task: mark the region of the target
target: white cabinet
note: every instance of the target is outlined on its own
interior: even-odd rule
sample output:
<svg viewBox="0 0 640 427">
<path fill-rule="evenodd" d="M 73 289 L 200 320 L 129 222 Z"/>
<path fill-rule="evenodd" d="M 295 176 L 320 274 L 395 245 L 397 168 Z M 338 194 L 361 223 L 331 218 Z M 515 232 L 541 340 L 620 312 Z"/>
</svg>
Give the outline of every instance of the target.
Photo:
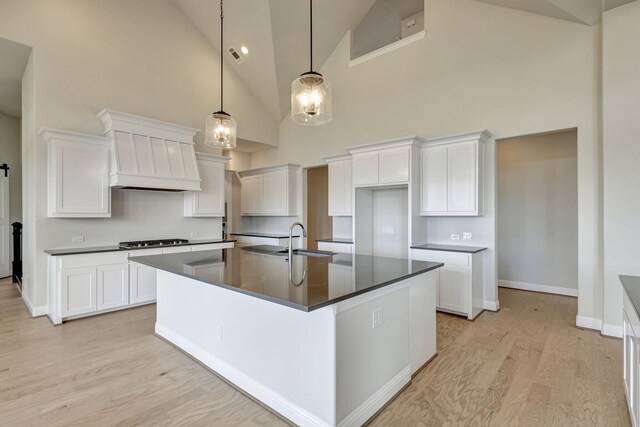
<svg viewBox="0 0 640 427">
<path fill-rule="evenodd" d="M 184 217 L 224 217 L 225 164 L 230 158 L 200 153 L 196 153 L 196 157 L 201 181 L 201 191 L 185 192 L 184 197 Z"/>
<path fill-rule="evenodd" d="M 351 254 L 353 251 L 353 243 L 346 243 L 324 242 L 318 242 L 318 250 L 335 252 L 338 253 L 346 253 Z"/>
<path fill-rule="evenodd" d="M 262 212 L 263 192 L 263 175 L 256 175 L 254 176 L 248 176 L 242 180 L 241 193 L 241 201 L 242 215 L 249 216 L 253 214 L 259 214 Z"/>
<path fill-rule="evenodd" d="M 630 416 L 633 426 L 638 426 L 640 419 L 640 371 L 640 320 L 626 292 L 624 292 L 623 303 L 623 351 L 624 367 L 623 371 L 624 387 Z"/>
<path fill-rule="evenodd" d="M 353 165 L 353 186 L 362 186 L 396 184 L 405 184 L 409 182 L 410 170 L 411 147 L 406 146 L 397 148 L 378 149 L 362 152 L 354 151 L 352 159 Z"/>
<path fill-rule="evenodd" d="M 288 164 L 281 166 L 245 171 L 239 173 L 242 179 L 241 192 L 241 212 L 243 216 L 295 216 L 297 209 L 297 190 L 300 166 Z"/>
<path fill-rule="evenodd" d="M 429 140 L 424 143 L 421 152 L 421 215 L 430 216 L 478 216 L 482 214 L 483 184 L 484 142 L 492 137 L 488 130 L 450 137 Z"/>
<path fill-rule="evenodd" d="M 129 267 L 128 263 L 97 267 L 97 297 L 96 310 L 103 310 L 126 306 L 129 304 Z"/>
<path fill-rule="evenodd" d="M 352 181 L 352 161 L 350 156 L 339 156 L 337 157 L 325 158 L 328 164 L 328 212 L 330 216 L 352 216 L 352 194 L 353 190 Z"/>
<path fill-rule="evenodd" d="M 472 320 L 483 311 L 483 252 L 469 253 L 416 249 L 411 249 L 411 259 L 416 260 L 444 263 L 444 266 L 438 269 L 439 279 L 437 290 L 437 308 L 442 311 L 462 315 Z"/>
<path fill-rule="evenodd" d="M 63 317 L 68 317 L 85 314 L 95 311 L 97 302 L 96 295 L 96 268 L 91 267 L 89 268 L 79 268 L 62 271 L 60 275 L 61 289 L 61 300 L 62 302 L 61 313 Z"/>
<path fill-rule="evenodd" d="M 156 269 L 134 262 L 129 262 L 127 257 L 154 255 L 202 250 L 233 248 L 233 242 L 198 245 L 134 250 L 129 252 L 119 251 L 58 256 L 49 256 L 48 265 L 49 316 L 56 325 L 66 319 L 87 316 L 137 305 L 151 303 L 156 300 L 156 288 L 157 276 Z M 224 272 L 224 265 L 218 264 L 217 278 Z"/>
<path fill-rule="evenodd" d="M 144 265 L 138 263 L 132 262 L 130 268 L 130 276 L 129 280 L 130 286 L 130 303 L 132 305 L 151 302 L 155 301 L 157 297 L 157 271 L 155 268 Z"/>
<path fill-rule="evenodd" d="M 42 129 L 41 134 L 48 144 L 48 217 L 86 217 L 111 217 L 109 175 L 110 143 L 106 138 L 70 132 L 47 129 Z"/>
</svg>

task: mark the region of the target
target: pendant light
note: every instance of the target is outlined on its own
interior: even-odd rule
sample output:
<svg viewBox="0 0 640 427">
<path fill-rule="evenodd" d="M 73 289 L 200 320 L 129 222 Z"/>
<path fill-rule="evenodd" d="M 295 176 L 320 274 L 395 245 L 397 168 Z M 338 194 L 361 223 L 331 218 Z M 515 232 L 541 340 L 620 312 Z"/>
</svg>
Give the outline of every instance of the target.
<svg viewBox="0 0 640 427">
<path fill-rule="evenodd" d="M 223 45 L 223 22 L 224 18 L 223 9 L 223 1 L 220 1 L 220 29 L 221 33 L 220 56 L 220 110 L 209 115 L 206 120 L 206 127 L 205 144 L 216 147 L 226 149 L 232 149 L 236 147 L 236 122 L 228 113 L 224 112 L 223 105 Z"/>
<path fill-rule="evenodd" d="M 331 103 L 331 87 L 328 81 L 319 73 L 313 70 L 313 13 L 312 0 L 309 0 L 310 8 L 310 71 L 302 74 L 292 82 L 291 105 L 291 119 L 296 123 L 304 125 L 320 125 L 328 123 L 332 120 Z"/>
</svg>

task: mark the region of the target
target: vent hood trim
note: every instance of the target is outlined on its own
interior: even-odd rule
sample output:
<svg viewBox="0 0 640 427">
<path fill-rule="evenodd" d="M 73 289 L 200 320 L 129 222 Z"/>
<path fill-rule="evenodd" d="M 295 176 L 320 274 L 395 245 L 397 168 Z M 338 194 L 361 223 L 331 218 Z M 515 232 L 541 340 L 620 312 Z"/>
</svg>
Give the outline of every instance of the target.
<svg viewBox="0 0 640 427">
<path fill-rule="evenodd" d="M 188 191 L 201 191 L 200 178 L 196 159 L 194 137 L 198 130 L 196 129 L 133 115 L 112 110 L 104 109 L 97 116 L 104 125 L 104 134 L 111 142 L 110 177 L 110 186 L 116 188 L 132 188 L 155 190 Z"/>
</svg>

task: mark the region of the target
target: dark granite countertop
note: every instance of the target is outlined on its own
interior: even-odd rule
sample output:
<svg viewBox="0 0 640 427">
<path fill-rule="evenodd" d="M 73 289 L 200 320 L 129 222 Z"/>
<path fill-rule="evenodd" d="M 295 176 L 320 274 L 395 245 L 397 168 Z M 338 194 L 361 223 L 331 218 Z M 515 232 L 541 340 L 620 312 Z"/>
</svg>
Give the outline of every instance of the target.
<svg viewBox="0 0 640 427">
<path fill-rule="evenodd" d="M 109 252 L 132 251 L 146 249 L 161 249 L 158 246 L 154 247 L 126 248 L 121 248 L 117 245 L 111 245 L 113 246 L 90 247 L 63 248 L 57 249 L 48 249 L 43 252 L 48 255 L 55 256 L 73 255 L 84 254 Z M 224 240 L 220 239 L 212 239 L 208 240 L 192 240 L 184 244 L 164 246 L 162 248 L 181 246 L 188 246 L 209 244 L 233 242 L 237 241 L 234 239 L 228 239 Z"/>
<path fill-rule="evenodd" d="M 452 245 L 436 244 L 426 243 L 428 244 L 416 245 L 410 247 L 413 249 L 419 249 L 428 250 L 443 251 L 465 253 L 469 253 L 474 254 L 488 249 L 485 247 L 479 247 L 459 245 Z"/>
<path fill-rule="evenodd" d="M 349 244 L 353 244 L 353 240 L 349 238 L 325 238 L 323 239 L 317 239 L 316 242 L 321 242 L 336 243 Z"/>
<path fill-rule="evenodd" d="M 288 277 L 288 262 L 286 254 L 264 254 L 248 251 L 242 248 L 232 249 L 216 250 L 136 257 L 129 257 L 130 261 L 136 262 L 175 274 L 245 294 L 307 312 L 315 310 L 374 290 L 438 268 L 444 265 L 439 263 L 358 255 L 344 254 L 322 257 L 293 255 L 293 281 L 300 280 L 305 269 L 308 275 L 299 286 L 290 283 Z M 329 269 L 332 264 L 353 269 L 350 284 L 340 283 L 329 283 Z M 219 283 L 211 276 L 208 268 L 197 269 L 197 266 L 219 266 L 224 268 L 224 283 Z"/>
<path fill-rule="evenodd" d="M 286 234 L 271 233 L 249 232 L 233 232 L 229 235 L 234 236 L 259 237 L 277 239 L 288 239 L 290 235 Z M 299 235 L 295 235 L 292 237 L 296 238 L 300 236 Z"/>
<path fill-rule="evenodd" d="M 630 276 L 620 275 L 619 278 L 621 282 L 623 287 L 636 311 L 636 313 L 640 318 L 640 277 L 636 276 Z"/>
</svg>

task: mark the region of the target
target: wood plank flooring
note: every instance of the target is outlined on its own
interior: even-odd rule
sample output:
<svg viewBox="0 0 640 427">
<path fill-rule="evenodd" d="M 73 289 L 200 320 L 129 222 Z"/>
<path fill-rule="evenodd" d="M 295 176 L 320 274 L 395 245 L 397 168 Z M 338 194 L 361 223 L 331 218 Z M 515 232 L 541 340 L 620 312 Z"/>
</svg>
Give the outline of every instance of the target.
<svg viewBox="0 0 640 427">
<path fill-rule="evenodd" d="M 148 306 L 71 322 L 54 328 L 46 318 L 30 319 L 17 292 L 7 279 L 0 282 L 0 426 L 220 426 L 287 425 L 284 421 L 265 409 L 153 334 L 155 306 Z M 603 337 L 599 333 L 575 328 L 576 298 L 500 289 L 502 310 L 498 313 L 484 312 L 474 323 L 458 317 L 438 313 L 438 355 L 389 406 L 370 423 L 374 426 L 630 426 L 622 384 L 622 341 Z"/>
</svg>

